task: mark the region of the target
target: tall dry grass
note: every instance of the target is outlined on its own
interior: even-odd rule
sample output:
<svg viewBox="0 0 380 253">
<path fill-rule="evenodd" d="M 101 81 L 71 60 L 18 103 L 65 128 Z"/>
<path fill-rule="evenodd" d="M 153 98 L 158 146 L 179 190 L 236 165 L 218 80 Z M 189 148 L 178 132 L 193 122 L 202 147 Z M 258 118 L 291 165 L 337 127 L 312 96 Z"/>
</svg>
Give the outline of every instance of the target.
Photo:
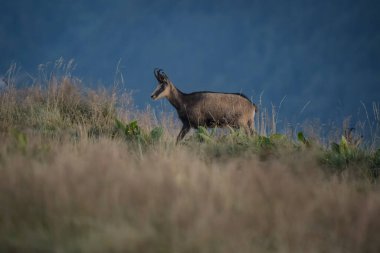
<svg viewBox="0 0 380 253">
<path fill-rule="evenodd" d="M 380 246 L 380 191 L 377 181 L 357 173 L 380 164 L 375 153 L 366 153 L 343 143 L 338 149 L 344 153 L 335 153 L 318 145 L 309 145 L 313 140 L 305 140 L 305 144 L 297 144 L 285 136 L 273 135 L 268 138 L 261 136 L 250 138 L 236 133 L 212 139 L 200 138 L 196 134 L 182 145 L 174 146 L 177 124 L 172 114 L 158 113 L 150 108 L 140 112 L 131 107 L 128 93 L 121 96 L 115 91 L 92 90 L 82 87 L 80 81 L 66 74 L 61 78 L 50 77 L 45 84 L 22 89 L 10 84 L 0 92 L 0 252 L 271 252 L 380 252 Z M 144 146 L 115 134 L 115 117 L 127 122 L 136 118 L 144 132 L 158 125 L 164 127 L 164 136 L 157 142 Z M 276 117 L 265 112 L 262 122 L 273 119 L 270 129 L 263 123 L 262 131 L 275 131 Z M 333 169 L 335 158 L 343 168 L 336 174 Z"/>
<path fill-rule="evenodd" d="M 1 149 L 0 186 L 0 249 L 4 252 L 227 252 L 235 251 L 242 252 L 378 252 L 380 248 L 378 237 L 380 230 L 380 192 L 378 187 L 363 182 L 334 177 L 327 180 L 310 153 L 297 163 L 286 157 L 262 162 L 255 156 L 243 159 L 232 159 L 227 162 L 205 162 L 185 147 L 155 147 L 140 157 L 129 151 L 129 146 L 124 142 L 107 139 L 81 141 L 75 144 L 67 142 L 59 144 L 36 138 L 28 145 L 27 154 Z"/>
</svg>

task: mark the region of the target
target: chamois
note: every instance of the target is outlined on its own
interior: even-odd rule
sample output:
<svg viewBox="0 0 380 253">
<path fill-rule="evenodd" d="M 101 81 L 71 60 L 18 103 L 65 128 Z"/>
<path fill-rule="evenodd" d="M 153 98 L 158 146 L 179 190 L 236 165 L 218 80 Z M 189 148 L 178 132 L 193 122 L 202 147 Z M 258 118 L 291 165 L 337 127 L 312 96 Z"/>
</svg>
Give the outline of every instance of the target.
<svg viewBox="0 0 380 253">
<path fill-rule="evenodd" d="M 192 127 L 196 129 L 200 126 L 209 127 L 222 127 L 229 126 L 235 128 L 242 128 L 248 134 L 254 133 L 254 118 L 257 108 L 255 104 L 250 101 L 247 97 L 239 93 L 224 93 L 205 91 L 195 92 L 187 94 L 182 92 L 171 82 L 166 74 L 160 69 L 155 69 L 154 74 L 158 82 L 157 88 L 151 93 L 151 98 L 155 100 L 166 97 L 175 108 L 183 125 L 177 137 L 176 143 L 182 140 Z"/>
</svg>

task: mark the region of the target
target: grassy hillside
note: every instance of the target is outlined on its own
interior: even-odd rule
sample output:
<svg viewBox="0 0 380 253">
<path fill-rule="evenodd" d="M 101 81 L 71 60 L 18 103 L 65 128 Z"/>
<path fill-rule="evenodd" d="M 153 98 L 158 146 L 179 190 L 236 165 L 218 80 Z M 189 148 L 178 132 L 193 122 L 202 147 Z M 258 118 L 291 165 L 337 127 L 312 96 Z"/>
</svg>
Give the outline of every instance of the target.
<svg viewBox="0 0 380 253">
<path fill-rule="evenodd" d="M 257 129 L 260 135 L 246 136 L 240 131 L 232 130 L 218 131 L 201 128 L 189 136 L 181 145 L 175 146 L 175 135 L 179 130 L 174 115 L 163 112 L 159 115 L 148 108 L 142 112 L 133 108 L 130 95 L 114 91 L 86 89 L 78 79 L 67 76 L 52 78 L 28 88 L 17 88 L 11 81 L 0 92 L 0 252 L 380 252 L 380 246 L 380 190 L 379 185 L 380 151 L 374 142 L 364 145 L 355 134 L 344 129 L 327 144 L 305 128 L 293 135 L 274 133 L 272 117 L 264 109 L 259 117 Z M 379 122 L 374 122 L 372 139 L 376 141 Z"/>
</svg>

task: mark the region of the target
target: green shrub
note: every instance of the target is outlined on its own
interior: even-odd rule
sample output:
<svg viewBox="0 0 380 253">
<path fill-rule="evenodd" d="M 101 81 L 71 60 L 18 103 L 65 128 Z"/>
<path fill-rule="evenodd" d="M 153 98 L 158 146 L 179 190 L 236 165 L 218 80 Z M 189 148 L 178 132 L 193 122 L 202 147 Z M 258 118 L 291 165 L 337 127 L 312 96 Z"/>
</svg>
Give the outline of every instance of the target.
<svg viewBox="0 0 380 253">
<path fill-rule="evenodd" d="M 133 142 L 138 142 L 136 143 L 147 145 L 157 143 L 161 138 L 163 134 L 163 128 L 161 127 L 157 127 L 153 128 L 150 132 L 146 133 L 148 132 L 143 131 L 136 120 L 134 120 L 128 123 L 124 123 L 118 119 L 115 119 L 115 130 L 114 137 L 117 133 L 118 134 L 125 138 L 126 141 Z"/>
</svg>

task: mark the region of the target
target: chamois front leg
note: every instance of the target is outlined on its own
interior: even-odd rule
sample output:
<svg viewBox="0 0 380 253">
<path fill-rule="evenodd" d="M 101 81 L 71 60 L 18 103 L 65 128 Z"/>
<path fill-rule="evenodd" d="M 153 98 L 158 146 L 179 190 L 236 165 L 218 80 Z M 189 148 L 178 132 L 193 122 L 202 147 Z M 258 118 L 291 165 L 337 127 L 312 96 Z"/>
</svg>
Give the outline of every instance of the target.
<svg viewBox="0 0 380 253">
<path fill-rule="evenodd" d="M 189 131 L 190 130 L 190 126 L 187 124 L 183 124 L 182 128 L 179 133 L 177 137 L 176 144 L 177 145 L 184 137 Z"/>
</svg>

